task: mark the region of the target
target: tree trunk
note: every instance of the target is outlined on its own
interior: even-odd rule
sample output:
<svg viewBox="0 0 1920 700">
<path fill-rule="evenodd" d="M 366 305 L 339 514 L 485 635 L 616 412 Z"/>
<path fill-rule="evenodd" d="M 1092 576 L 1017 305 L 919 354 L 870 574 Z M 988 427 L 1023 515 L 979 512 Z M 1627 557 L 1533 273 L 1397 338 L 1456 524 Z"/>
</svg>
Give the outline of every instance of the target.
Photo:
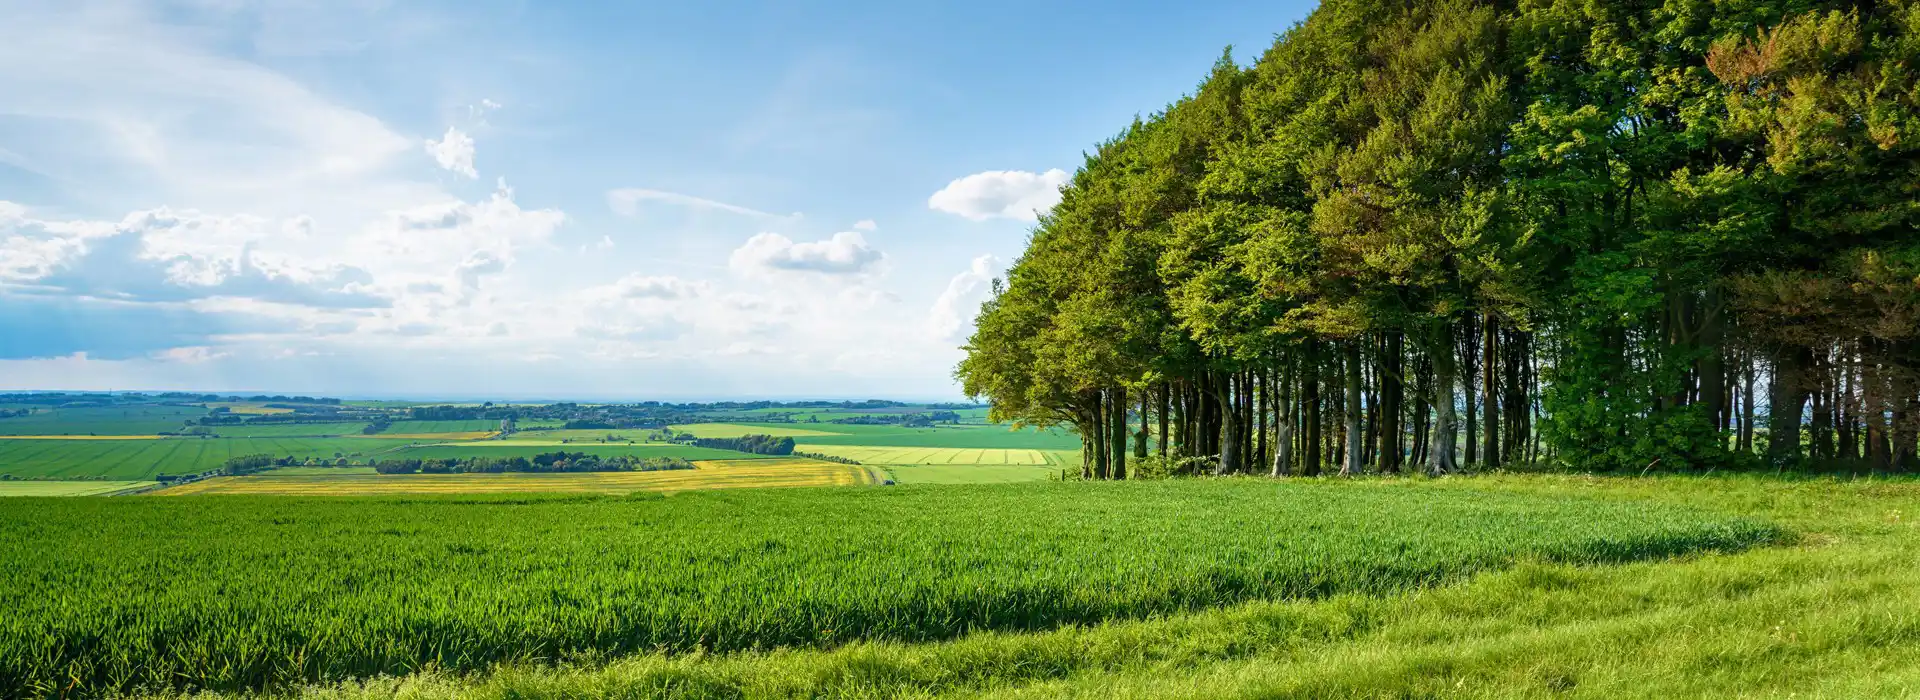
<svg viewBox="0 0 1920 700">
<path fill-rule="evenodd" d="M 1310 341 L 1306 344 L 1306 356 L 1302 368 L 1302 375 L 1304 384 L 1303 417 L 1305 431 L 1303 456 L 1304 462 L 1302 471 L 1305 476 L 1319 476 L 1321 472 L 1321 426 L 1320 367 L 1317 343 Z"/>
<path fill-rule="evenodd" d="M 1340 475 L 1349 477 L 1359 475 L 1363 469 L 1362 460 L 1363 456 L 1361 423 L 1362 413 L 1361 378 L 1361 355 L 1360 340 L 1356 338 L 1345 342 L 1345 408 L 1344 412 L 1345 434 L 1344 460 Z"/>
<path fill-rule="evenodd" d="M 1793 465 L 1802 455 L 1800 443 L 1802 414 L 1807 401 L 1807 391 L 1804 381 L 1812 358 L 1808 348 L 1801 347 L 1776 351 L 1770 389 L 1769 436 L 1767 454 L 1770 465 L 1778 469 Z"/>
<path fill-rule="evenodd" d="M 1455 456 L 1456 439 L 1454 383 L 1457 379 L 1453 348 L 1453 334 L 1450 326 L 1443 326 L 1436 332 L 1431 351 L 1434 374 L 1432 401 L 1435 415 L 1428 447 L 1427 472 L 1432 476 L 1438 476 L 1459 470 Z"/>
<path fill-rule="evenodd" d="M 1482 386 L 1481 398 L 1482 404 L 1482 464 L 1489 469 L 1500 467 L 1501 461 L 1499 447 L 1499 425 L 1498 376 L 1496 369 L 1498 326 L 1493 315 L 1489 313 L 1483 318 L 1481 364 Z"/>
<path fill-rule="evenodd" d="M 1275 446 L 1270 476 L 1277 477 L 1292 473 L 1293 424 L 1295 417 L 1293 402 L 1294 397 L 1291 388 L 1292 383 L 1287 359 L 1283 357 L 1278 373 L 1279 399 L 1277 403 L 1282 415 L 1276 416 L 1276 427 Z"/>
<path fill-rule="evenodd" d="M 1160 388 L 1158 418 L 1159 422 L 1158 439 L 1158 453 L 1164 461 L 1168 454 L 1170 396 L 1171 386 L 1170 382 L 1163 381 Z"/>
<path fill-rule="evenodd" d="M 1215 475 L 1235 474 L 1239 467 L 1239 453 L 1240 439 L 1237 431 L 1238 415 L 1231 402 L 1231 381 L 1224 386 L 1218 388 L 1215 397 L 1221 404 L 1222 425 L 1221 449 Z"/>
<path fill-rule="evenodd" d="M 1110 390 L 1109 413 L 1109 433 L 1111 437 L 1111 453 L 1107 479 L 1125 479 L 1129 428 L 1128 413 L 1129 406 L 1126 389 L 1118 386 Z"/>
</svg>

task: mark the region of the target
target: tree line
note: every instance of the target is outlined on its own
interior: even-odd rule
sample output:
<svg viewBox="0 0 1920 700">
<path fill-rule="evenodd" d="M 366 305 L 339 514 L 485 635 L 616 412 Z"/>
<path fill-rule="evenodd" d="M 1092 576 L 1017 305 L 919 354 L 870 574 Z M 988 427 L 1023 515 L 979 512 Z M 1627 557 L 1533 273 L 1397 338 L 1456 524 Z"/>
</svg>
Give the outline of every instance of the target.
<svg viewBox="0 0 1920 700">
<path fill-rule="evenodd" d="M 795 442 L 792 437 L 778 437 L 769 435 L 751 434 L 733 438 L 691 438 L 691 442 L 698 447 L 729 450 L 764 455 L 791 455 L 795 448 Z"/>
<path fill-rule="evenodd" d="M 537 473 L 683 470 L 694 468 L 691 462 L 677 457 L 643 457 L 632 455 L 601 455 L 559 451 L 531 456 L 493 457 L 407 458 L 401 459 L 368 460 L 378 474 Z"/>
<path fill-rule="evenodd" d="M 1083 476 L 1125 479 L 1129 455 L 1230 473 L 1321 474 L 1548 465 L 1579 470 L 1836 466 L 1885 470 L 1920 469 L 1920 197 L 1920 2 L 1542 0 L 1529 2 L 1327 0 L 1247 68 L 1224 56 L 1193 92 L 1096 146 L 1034 230 L 1028 246 L 982 308 L 956 374 L 970 397 L 989 399 L 995 420 L 1074 427 L 1084 438 Z"/>
</svg>

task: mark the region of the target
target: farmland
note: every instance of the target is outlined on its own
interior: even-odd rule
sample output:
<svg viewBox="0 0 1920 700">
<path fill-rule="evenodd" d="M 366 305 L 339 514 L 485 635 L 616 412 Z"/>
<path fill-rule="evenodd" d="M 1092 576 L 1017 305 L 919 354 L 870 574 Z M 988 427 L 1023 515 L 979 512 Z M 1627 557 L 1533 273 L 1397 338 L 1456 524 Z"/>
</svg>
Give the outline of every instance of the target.
<svg viewBox="0 0 1920 700">
<path fill-rule="evenodd" d="M 0 435 L 150 435 L 181 430 L 188 420 L 207 415 L 207 410 L 201 407 L 158 404 L 143 404 L 130 406 L 40 409 L 30 415 L 0 419 Z"/>
<path fill-rule="evenodd" d="M 233 689 L 419 670 L 429 662 L 452 672 L 569 653 L 827 646 L 853 640 L 941 641 L 975 630 L 1041 630 L 1068 623 L 1160 615 L 1257 598 L 1302 599 L 1353 593 L 1388 594 L 1531 561 L 1594 563 L 1660 558 L 1702 549 L 1735 550 L 1781 537 L 1772 526 L 1670 506 L 1510 493 L 1246 481 L 692 492 L 663 499 L 424 497 L 406 499 L 154 498 L 65 501 L 27 499 L 0 512 L 0 606 L 12 613 L 0 633 L 0 695 L 39 694 L 60 686 L 89 693 L 147 685 Z M 159 586 L 151 574 L 158 566 L 170 572 Z"/>
<path fill-rule="evenodd" d="M 489 494 L 625 494 L 641 491 L 669 493 L 692 490 L 750 488 L 849 486 L 875 483 L 868 470 L 859 467 L 800 459 L 775 458 L 705 462 L 697 469 L 621 472 L 556 473 L 374 475 L 371 470 L 355 471 L 321 468 L 297 468 L 241 477 L 217 477 L 155 492 L 163 496 L 222 495 L 354 496 Z"/>
<path fill-rule="evenodd" d="M 365 458 L 407 443 L 402 441 L 344 438 L 168 438 L 139 440 L 0 440 L 0 473 L 23 478 L 151 480 L 158 475 L 195 473 L 216 467 L 229 458 L 254 454 L 271 454 L 276 456 Z"/>
<path fill-rule="evenodd" d="M 103 481 L 0 481 L 0 497 L 60 497 L 109 495 L 153 486 L 155 482 L 145 481 Z"/>
<path fill-rule="evenodd" d="M 852 459 L 865 464 L 889 464 L 914 465 L 927 464 L 950 465 L 1017 465 L 1038 466 L 1056 464 L 1058 460 L 1050 460 L 1046 452 L 1029 449 L 981 449 L 926 447 L 884 447 L 804 444 L 799 448 L 805 451 Z"/>
<path fill-rule="evenodd" d="M 328 422 L 326 423 L 300 423 L 218 426 L 209 429 L 217 437 L 315 437 L 360 435 L 367 424 L 363 422 Z"/>
<path fill-rule="evenodd" d="M 540 454 L 560 451 L 592 454 L 597 456 L 632 455 L 650 458 L 664 458 L 675 457 L 691 460 L 717 460 L 753 457 L 739 452 L 665 443 L 611 444 L 577 443 L 569 444 L 545 443 L 538 441 L 486 441 L 467 443 L 449 443 L 407 448 L 386 456 L 424 459 L 462 457 L 532 457 Z"/>
</svg>

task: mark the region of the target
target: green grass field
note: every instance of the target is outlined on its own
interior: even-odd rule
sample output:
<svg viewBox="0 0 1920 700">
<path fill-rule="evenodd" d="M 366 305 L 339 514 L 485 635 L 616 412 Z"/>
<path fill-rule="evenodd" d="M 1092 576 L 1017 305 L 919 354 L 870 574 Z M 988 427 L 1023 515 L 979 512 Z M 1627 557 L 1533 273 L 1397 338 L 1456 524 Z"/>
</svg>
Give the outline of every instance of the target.
<svg viewBox="0 0 1920 700">
<path fill-rule="evenodd" d="M 808 425 L 806 429 L 837 433 L 833 435 L 796 438 L 797 443 L 812 445 L 852 445 L 902 447 L 991 448 L 1003 449 L 1078 450 L 1081 443 L 1077 435 L 1062 431 L 1012 430 L 1004 426 L 991 425 L 969 426 L 945 426 L 933 428 L 906 428 L 894 426 L 836 425 Z"/>
<path fill-rule="evenodd" d="M 1530 562 L 1601 563 L 1659 559 L 1706 549 L 1736 550 L 1781 536 L 1771 525 L 1663 505 L 1502 492 L 1223 480 L 1174 482 L 718 491 L 649 499 L 415 498 L 384 500 L 267 498 L 19 499 L 0 512 L 0 685 L 0 695 L 91 694 L 149 686 L 220 689 L 260 688 L 434 668 L 456 673 L 576 655 L 835 647 L 858 640 L 936 641 L 988 630 L 1043 631 L 1071 624 L 1158 617 L 1254 599 L 1309 600 L 1349 595 L 1390 595 Z M 729 695 L 723 684 L 674 684 L 695 695 Z M 844 675 L 815 671 L 817 684 Z M 1038 670 L 1016 662 L 1005 673 Z"/>
<path fill-rule="evenodd" d="M 690 433 L 701 438 L 735 438 L 751 434 L 800 437 L 807 436 L 828 436 L 837 434 L 818 427 L 803 425 L 712 423 L 700 423 L 669 426 L 675 431 Z"/>
<path fill-rule="evenodd" d="M 412 447 L 382 455 L 382 457 L 406 458 L 491 457 L 535 456 L 546 453 L 561 452 L 586 453 L 600 456 L 627 455 L 655 458 L 677 457 L 689 460 L 720 460 L 753 458 L 757 456 L 733 451 L 663 443 L 626 445 L 618 444 L 613 445 L 588 443 L 550 444 L 537 442 L 486 441 L 469 444 L 442 444 Z"/>
<path fill-rule="evenodd" d="M 957 484 L 1008 483 L 1044 481 L 1059 474 L 1059 468 L 1048 466 L 1008 465 L 984 465 L 978 464 L 956 465 L 941 464 L 937 465 L 889 465 L 875 467 L 885 470 L 897 484 Z"/>
<path fill-rule="evenodd" d="M 378 472 L 373 468 L 365 466 L 291 466 L 287 467 L 277 467 L 260 472 L 255 476 L 271 476 L 278 477 L 301 476 L 335 476 L 374 475 Z"/>
<path fill-rule="evenodd" d="M 216 468 L 230 458 L 255 454 L 331 458 L 337 455 L 361 459 L 407 443 L 403 441 L 349 438 L 171 438 L 140 440 L 54 440 L 0 439 L 0 474 L 38 478 L 151 480 L 160 474 L 189 474 Z"/>
<path fill-rule="evenodd" d="M 187 406 L 168 406 L 148 404 L 119 407 L 42 409 L 30 415 L 0 419 L 0 435 L 151 435 L 163 432 L 181 431 L 189 420 L 207 416 L 206 408 Z"/>
<path fill-rule="evenodd" d="M 226 426 L 214 426 L 210 427 L 214 434 L 221 437 L 315 437 L 353 435 L 360 435 L 367 424 L 363 422 L 337 422 L 329 423 L 265 424 Z"/>
<path fill-rule="evenodd" d="M 501 421 L 481 420 L 461 420 L 457 421 L 395 421 L 381 434 L 393 434 L 398 435 L 482 432 L 498 431 L 501 426 Z"/>
<path fill-rule="evenodd" d="M 610 436 L 620 441 L 646 442 L 649 437 L 660 432 L 656 430 L 637 429 L 615 430 L 597 430 L 535 429 L 533 430 L 521 430 L 504 437 L 508 441 L 529 441 L 558 442 L 562 441 L 601 442 Z"/>
<path fill-rule="evenodd" d="M 622 472 L 437 474 L 376 475 L 370 468 L 358 473 L 331 473 L 319 468 L 277 469 L 257 475 L 207 479 L 155 492 L 159 496 L 239 495 L 336 496 L 453 495 L 476 494 L 593 494 L 622 495 L 640 491 L 668 493 L 714 489 L 819 487 L 870 485 L 880 483 L 867 468 L 805 459 L 767 458 L 700 462 L 697 469 Z"/>
<path fill-rule="evenodd" d="M 1049 466 L 1054 464 L 1045 451 L 1029 449 L 981 449 L 926 447 L 888 447 L 802 444 L 797 450 L 853 459 L 864 464 L 889 465 L 1003 465 Z"/>
<path fill-rule="evenodd" d="M 152 486 L 157 482 L 145 481 L 0 481 L 0 497 L 59 497 L 107 495 Z"/>
</svg>

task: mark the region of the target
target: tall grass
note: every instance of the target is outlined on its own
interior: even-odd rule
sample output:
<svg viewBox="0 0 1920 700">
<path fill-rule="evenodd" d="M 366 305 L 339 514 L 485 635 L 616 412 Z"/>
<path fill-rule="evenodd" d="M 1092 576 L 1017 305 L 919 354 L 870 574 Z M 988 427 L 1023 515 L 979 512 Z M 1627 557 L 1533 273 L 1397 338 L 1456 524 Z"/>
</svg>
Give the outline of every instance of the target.
<svg viewBox="0 0 1920 700">
<path fill-rule="evenodd" d="M 215 498 L 9 501 L 0 518 L 0 696 L 90 695 L 134 689 L 246 689 L 433 669 L 453 671 L 644 652 L 829 647 L 856 640 L 937 641 L 984 630 L 1032 630 L 1117 618 L 1140 618 L 1259 598 L 1307 598 L 1404 590 L 1527 561 L 1582 563 L 1660 558 L 1703 549 L 1734 550 L 1782 536 L 1775 526 L 1670 506 L 1464 490 L 1356 489 L 1322 484 L 1221 481 L 694 493 L 665 498 L 475 498 L 363 499 Z"/>
</svg>

